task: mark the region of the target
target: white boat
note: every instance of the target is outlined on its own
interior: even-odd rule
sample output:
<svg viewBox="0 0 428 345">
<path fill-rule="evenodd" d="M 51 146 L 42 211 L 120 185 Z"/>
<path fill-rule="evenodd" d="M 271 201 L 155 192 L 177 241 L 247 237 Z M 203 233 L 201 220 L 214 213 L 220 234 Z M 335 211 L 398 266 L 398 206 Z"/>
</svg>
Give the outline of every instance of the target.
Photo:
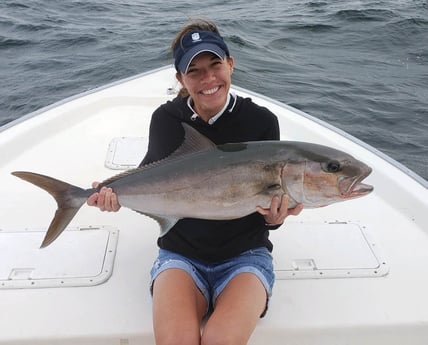
<svg viewBox="0 0 428 345">
<path fill-rule="evenodd" d="M 56 208 L 53 198 L 42 190 L 11 175 L 11 171 L 22 170 L 38 172 L 84 187 L 89 187 L 92 181 L 106 178 L 138 164 L 145 153 L 150 116 L 157 106 L 174 97 L 177 86 L 173 69 L 169 65 L 65 100 L 0 127 L 0 344 L 116 344 L 153 344 L 151 301 L 148 287 L 150 269 L 157 252 L 158 224 L 151 219 L 125 208 L 115 213 L 102 213 L 98 209 L 84 206 L 64 233 L 46 249 L 38 249 Z M 260 321 L 248 344 L 309 345 L 382 345 L 428 345 L 428 185 L 426 181 L 387 156 L 336 128 L 288 106 L 252 92 L 233 86 L 235 92 L 267 107 L 279 117 L 282 139 L 314 142 L 335 147 L 347 152 L 371 166 L 374 172 L 365 180 L 376 188 L 369 196 L 318 209 L 305 210 L 297 217 L 289 217 L 281 229 L 271 232 L 277 280 L 267 316 Z"/>
</svg>

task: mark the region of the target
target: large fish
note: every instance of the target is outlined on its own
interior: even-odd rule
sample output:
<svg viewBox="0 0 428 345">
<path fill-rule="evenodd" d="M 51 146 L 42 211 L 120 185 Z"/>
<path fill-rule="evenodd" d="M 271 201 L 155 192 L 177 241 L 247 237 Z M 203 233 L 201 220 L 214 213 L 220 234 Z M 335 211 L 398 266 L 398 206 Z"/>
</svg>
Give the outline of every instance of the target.
<svg viewBox="0 0 428 345">
<path fill-rule="evenodd" d="M 372 191 L 372 186 L 360 182 L 371 173 L 371 168 L 347 154 L 332 148 L 310 143 L 283 141 L 264 141 L 226 144 L 217 146 L 190 126 L 183 124 L 185 134 L 183 144 L 170 156 L 164 160 L 122 173 L 103 182 L 95 189 L 83 189 L 47 176 L 28 172 L 13 172 L 12 174 L 34 184 L 50 193 L 56 200 L 58 208 L 41 246 L 45 247 L 52 243 L 63 231 L 90 195 L 104 186 L 111 187 L 117 195 L 120 204 L 156 219 L 160 224 L 162 237 L 180 218 L 223 219 L 232 219 L 242 217 L 256 211 L 256 206 L 269 207 L 272 197 L 286 193 L 289 197 L 290 209 L 300 202 L 306 208 L 314 208 L 366 195 Z"/>
</svg>

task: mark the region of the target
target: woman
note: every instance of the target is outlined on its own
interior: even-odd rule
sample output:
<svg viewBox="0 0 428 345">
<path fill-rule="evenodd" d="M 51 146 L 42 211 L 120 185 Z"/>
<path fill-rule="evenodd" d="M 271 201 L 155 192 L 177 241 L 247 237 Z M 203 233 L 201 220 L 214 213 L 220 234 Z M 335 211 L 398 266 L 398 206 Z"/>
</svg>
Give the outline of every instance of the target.
<svg viewBox="0 0 428 345">
<path fill-rule="evenodd" d="M 165 236 L 158 238 L 159 255 L 152 269 L 151 289 L 153 296 L 153 322 L 156 344 L 246 344 L 259 319 L 266 311 L 274 280 L 271 251 L 272 245 L 268 238 L 269 230 L 278 228 L 289 214 L 296 215 L 303 209 L 301 205 L 289 210 L 287 196 L 278 195 L 273 198 L 269 210 L 257 206 L 254 213 L 242 218 L 227 221 L 192 219 L 181 219 Z M 186 122 L 217 144 L 232 142 L 279 139 L 279 128 L 277 119 L 270 111 L 253 103 L 250 99 L 245 99 L 230 93 L 231 77 L 234 66 L 234 60 L 215 25 L 208 21 L 199 20 L 188 23 L 177 35 L 172 44 L 177 79 L 183 87 L 179 95 L 173 100 L 162 105 L 153 113 L 150 128 L 148 151 L 141 166 L 164 158 L 174 151 L 182 142 L 184 133 L 181 123 Z M 109 211 L 117 211 L 120 207 L 116 196 L 111 189 L 105 188 L 88 198 L 88 204 Z"/>
</svg>

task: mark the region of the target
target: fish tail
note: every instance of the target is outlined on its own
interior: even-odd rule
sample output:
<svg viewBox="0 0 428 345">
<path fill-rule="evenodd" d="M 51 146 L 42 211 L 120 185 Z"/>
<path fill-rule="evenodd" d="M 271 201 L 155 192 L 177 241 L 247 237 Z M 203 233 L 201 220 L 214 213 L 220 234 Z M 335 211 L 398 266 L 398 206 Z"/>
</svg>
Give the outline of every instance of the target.
<svg viewBox="0 0 428 345">
<path fill-rule="evenodd" d="M 52 195 L 56 201 L 58 206 L 54 217 L 50 224 L 50 225 L 40 248 L 48 247 L 64 230 L 71 221 L 93 190 L 86 190 L 47 176 L 30 172 L 16 171 L 17 172 L 12 172 L 12 174 L 43 189 Z"/>
</svg>

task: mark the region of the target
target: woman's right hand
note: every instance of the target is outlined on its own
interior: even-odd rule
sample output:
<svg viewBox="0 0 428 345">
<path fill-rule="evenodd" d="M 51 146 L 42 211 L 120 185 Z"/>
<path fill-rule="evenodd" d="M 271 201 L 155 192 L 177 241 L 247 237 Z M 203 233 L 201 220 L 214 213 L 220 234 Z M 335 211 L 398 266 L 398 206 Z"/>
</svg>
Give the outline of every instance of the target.
<svg viewBox="0 0 428 345">
<path fill-rule="evenodd" d="M 111 188 L 106 187 L 102 187 L 100 191 L 93 194 L 87 199 L 87 205 L 92 206 L 98 207 L 102 211 L 115 212 L 119 210 L 121 206 L 118 201 L 117 195 L 113 191 Z M 99 182 L 93 182 L 91 187 L 96 188 L 99 184 Z"/>
</svg>

